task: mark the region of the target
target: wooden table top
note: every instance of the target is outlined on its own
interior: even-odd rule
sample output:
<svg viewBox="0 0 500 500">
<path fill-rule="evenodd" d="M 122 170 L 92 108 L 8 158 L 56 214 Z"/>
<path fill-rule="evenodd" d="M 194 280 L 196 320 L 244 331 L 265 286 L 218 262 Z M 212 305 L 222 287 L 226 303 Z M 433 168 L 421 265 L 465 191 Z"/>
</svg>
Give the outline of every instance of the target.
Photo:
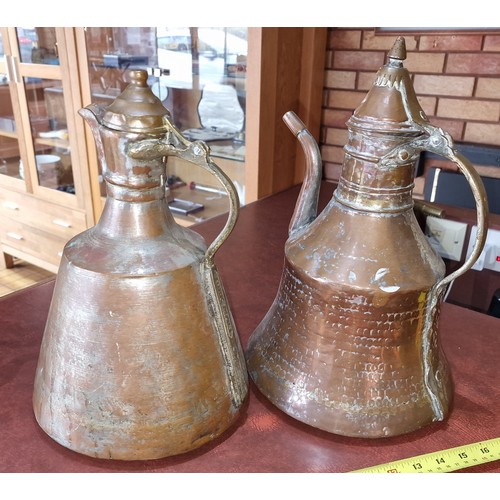
<svg viewBox="0 0 500 500">
<path fill-rule="evenodd" d="M 433 424 L 407 435 L 380 439 L 349 438 L 330 434 L 300 423 L 278 410 L 262 396 L 252 383 L 248 402 L 238 422 L 221 437 L 197 450 L 180 456 L 148 461 L 125 462 L 95 459 L 78 454 L 57 444 L 41 430 L 34 419 L 31 402 L 36 364 L 54 283 L 53 281 L 14 293 L 0 300 L 0 401 L 0 422 L 2 427 L 0 445 L 0 471 L 5 472 L 344 472 L 493 438 L 500 436 L 500 372 L 498 368 L 500 348 L 500 319 L 450 304 L 443 304 L 440 322 L 440 334 L 443 348 L 450 363 L 455 383 L 455 396 L 451 415 L 446 421 Z M 216 255 L 216 262 L 224 284 L 243 346 L 270 306 L 276 294 L 282 270 L 284 244 L 287 237 L 288 225 L 298 194 L 298 187 L 245 206 L 234 231 Z M 226 222 L 223 215 L 192 227 L 210 242 Z M 473 472 L 500 472 L 500 462 L 496 461 L 463 470 Z M 324 184 L 320 199 L 320 209 L 331 198 L 332 185 Z"/>
</svg>

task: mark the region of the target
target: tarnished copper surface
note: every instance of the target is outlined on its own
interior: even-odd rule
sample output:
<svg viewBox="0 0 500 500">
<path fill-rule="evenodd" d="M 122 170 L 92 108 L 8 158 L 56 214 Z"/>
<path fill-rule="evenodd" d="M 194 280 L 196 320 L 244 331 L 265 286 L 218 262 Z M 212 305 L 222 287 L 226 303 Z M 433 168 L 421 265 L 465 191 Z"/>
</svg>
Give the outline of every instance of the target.
<svg viewBox="0 0 500 500">
<path fill-rule="evenodd" d="M 36 419 L 45 432 L 60 444 L 80 453 L 100 458 L 127 460 L 144 460 L 179 454 L 196 448 L 218 436 L 236 421 L 248 392 L 247 374 L 240 342 L 213 257 L 236 223 L 238 208 L 236 191 L 229 180 L 210 160 L 208 147 L 186 141 L 170 122 L 166 109 L 161 117 L 161 104 L 145 86 L 147 75 L 144 71 L 131 72 L 132 82 L 121 96 L 119 105 L 106 109 L 90 106 L 81 112 L 93 131 L 107 186 L 107 199 L 99 224 L 72 239 L 65 247 L 43 338 L 36 375 L 33 402 Z M 175 154 L 207 169 L 221 180 L 230 198 L 230 212 L 225 227 L 208 248 L 202 237 L 193 231 L 176 224 L 165 201 L 165 157 Z M 123 130 L 108 128 L 106 122 L 124 123 Z M 141 111 L 147 114 L 142 128 L 137 125 Z M 117 109 L 124 113 L 116 121 Z"/>
<path fill-rule="evenodd" d="M 449 283 L 472 266 L 483 248 L 486 232 L 486 197 L 481 180 L 471 165 L 455 151 L 451 138 L 442 130 L 430 125 L 416 98 L 409 75 L 402 63 L 406 56 L 404 39 L 399 38 L 390 52 L 388 62 L 378 73 L 374 85 L 348 122 L 349 136 L 340 180 L 333 197 L 321 214 L 316 218 L 317 191 L 321 174 L 319 151 L 312 137 L 293 113 L 286 114 L 284 120 L 301 142 L 309 160 L 307 174 L 290 227 L 281 282 L 274 303 L 250 339 L 246 353 L 249 372 L 260 391 L 278 407 L 296 419 L 321 429 L 341 435 L 374 438 L 404 434 L 432 422 L 445 419 L 449 412 L 453 391 L 450 370 L 439 344 L 437 325 L 441 301 Z M 445 278 L 445 265 L 423 236 L 413 211 L 412 191 L 419 153 L 427 149 L 454 161 L 470 182 L 477 204 L 479 232 L 472 255 L 460 269 Z"/>
<path fill-rule="evenodd" d="M 2 425 L 0 444 L 0 470 L 5 473 L 117 473 L 335 473 L 340 473 L 489 439 L 500 436 L 500 391 L 498 357 L 500 352 L 499 319 L 446 302 L 442 306 L 439 323 L 439 336 L 453 372 L 455 392 L 452 412 L 446 421 L 434 423 L 406 435 L 376 439 L 352 438 L 329 433 L 299 422 L 279 410 L 251 384 L 250 396 L 238 421 L 225 433 L 215 440 L 186 454 L 147 461 L 98 460 L 71 451 L 58 445 L 41 430 L 34 420 L 30 403 L 37 358 L 54 283 L 49 282 L 0 298 L 0 330 L 2 337 L 0 364 L 0 418 Z M 247 205 L 241 212 L 236 227 L 215 257 L 225 285 L 243 346 L 266 312 L 274 299 L 281 276 L 284 246 L 288 236 L 287 229 L 299 191 L 298 186 Z M 218 233 L 226 218 L 219 216 L 196 225 L 194 229 L 210 242 Z M 500 460 L 464 469 L 461 473 L 500 472 Z M 333 183 L 322 181 L 318 207 L 322 208 L 331 200 Z M 449 207 L 448 215 L 470 221 L 471 210 Z M 493 215 L 492 227 L 500 228 L 500 216 Z M 460 278 L 453 286 L 459 288 L 465 284 Z"/>
</svg>

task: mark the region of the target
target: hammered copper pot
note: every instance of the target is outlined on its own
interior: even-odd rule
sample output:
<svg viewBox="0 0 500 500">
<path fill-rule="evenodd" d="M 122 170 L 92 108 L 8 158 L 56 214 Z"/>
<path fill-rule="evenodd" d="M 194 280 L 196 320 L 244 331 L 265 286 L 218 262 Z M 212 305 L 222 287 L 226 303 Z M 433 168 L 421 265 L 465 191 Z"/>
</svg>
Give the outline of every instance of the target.
<svg viewBox="0 0 500 500">
<path fill-rule="evenodd" d="M 374 438 L 403 434 L 433 422 L 445 419 L 449 412 L 453 391 L 450 370 L 438 339 L 438 320 L 441 301 L 448 286 L 455 278 L 470 268 L 478 258 L 485 241 L 487 209 L 485 192 L 480 178 L 468 161 L 457 152 L 449 135 L 429 123 L 416 98 L 409 75 L 403 64 L 406 54 L 404 39 L 399 38 L 390 51 L 387 64 L 380 69 L 372 88 L 348 122 L 349 136 L 340 179 L 333 197 L 321 214 L 316 214 L 321 172 L 321 158 L 317 144 L 294 113 L 287 113 L 284 119 L 303 145 L 308 161 L 308 170 L 290 226 L 289 238 L 286 243 L 283 274 L 276 298 L 267 314 L 249 340 L 246 356 L 250 375 L 261 392 L 280 409 L 295 418 L 317 428 L 341 435 Z M 472 254 L 458 270 L 445 277 L 445 266 L 420 229 L 413 211 L 412 193 L 417 163 L 421 150 L 428 150 L 452 160 L 469 180 L 476 200 L 479 231 Z"/>
<path fill-rule="evenodd" d="M 219 275 L 213 260 L 215 253 L 234 227 L 238 213 L 237 194 L 231 182 L 213 162 L 204 143 L 187 141 L 171 123 L 168 112 L 148 88 L 146 71 L 130 71 L 131 83 L 107 109 L 92 105 L 80 111 L 93 131 L 107 189 L 107 199 L 101 218 L 95 226 L 72 239 L 64 250 L 41 347 L 36 375 L 33 402 L 36 419 L 44 431 L 60 444 L 77 452 L 99 458 L 129 460 L 158 458 L 187 452 L 219 436 L 237 420 L 247 394 L 248 382 L 243 352 Z M 177 156 L 211 172 L 221 181 L 229 196 L 230 208 L 228 220 L 220 235 L 207 247 L 200 235 L 175 223 L 165 200 L 165 158 Z"/>
</svg>

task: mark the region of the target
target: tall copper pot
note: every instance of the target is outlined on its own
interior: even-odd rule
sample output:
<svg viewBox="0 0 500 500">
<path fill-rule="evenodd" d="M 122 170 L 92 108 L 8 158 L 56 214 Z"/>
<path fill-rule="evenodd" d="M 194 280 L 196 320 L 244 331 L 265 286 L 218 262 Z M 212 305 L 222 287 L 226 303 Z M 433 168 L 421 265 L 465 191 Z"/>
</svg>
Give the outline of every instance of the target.
<svg viewBox="0 0 500 500">
<path fill-rule="evenodd" d="M 215 253 L 236 224 L 239 206 L 235 189 L 231 182 L 213 162 L 204 143 L 187 141 L 170 122 L 169 113 L 149 89 L 146 71 L 130 71 L 131 83 L 107 109 L 92 105 L 80 111 L 93 131 L 107 189 L 107 198 L 101 218 L 95 226 L 72 239 L 64 250 L 41 347 L 35 382 L 33 403 L 36 419 L 46 433 L 65 447 L 92 457 L 123 460 L 152 459 L 182 453 L 196 448 L 218 436 L 237 420 L 246 397 L 248 383 L 244 356 L 221 281 L 213 260 Z M 228 220 L 220 235 L 207 247 L 200 235 L 175 223 L 165 200 L 165 158 L 177 156 L 208 170 L 220 180 L 229 195 L 230 207 Z"/>
<path fill-rule="evenodd" d="M 289 415 L 312 426 L 341 435 L 375 438 L 402 434 L 447 417 L 453 392 L 451 374 L 438 340 L 438 319 L 441 301 L 449 284 L 477 260 L 485 241 L 487 211 L 486 196 L 479 176 L 469 162 L 456 151 L 449 135 L 429 123 L 417 100 L 409 75 L 402 62 L 406 56 L 404 38 L 399 38 L 389 53 L 388 62 L 379 70 L 374 85 L 348 122 L 349 136 L 341 176 L 334 196 L 321 214 L 316 215 L 321 173 L 321 158 L 317 144 L 294 113 L 287 113 L 284 119 L 304 147 L 308 161 L 308 169 L 290 226 L 289 238 L 286 243 L 284 268 L 277 296 L 269 311 L 249 340 L 246 356 L 250 375 L 262 393 Z M 417 161 L 422 150 L 428 150 L 452 160 L 469 180 L 476 202 L 479 229 L 473 252 L 460 269 L 445 277 L 445 264 L 427 242 L 414 216 L 412 194 Z"/>
</svg>

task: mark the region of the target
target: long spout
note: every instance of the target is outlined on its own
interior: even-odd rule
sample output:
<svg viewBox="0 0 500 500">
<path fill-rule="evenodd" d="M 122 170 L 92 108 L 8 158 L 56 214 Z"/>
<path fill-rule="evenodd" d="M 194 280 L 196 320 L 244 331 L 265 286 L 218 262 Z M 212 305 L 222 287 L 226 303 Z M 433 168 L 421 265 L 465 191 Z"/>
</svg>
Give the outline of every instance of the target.
<svg viewBox="0 0 500 500">
<path fill-rule="evenodd" d="M 313 136 L 307 129 L 305 125 L 293 111 L 289 111 L 282 117 L 285 123 L 298 139 L 303 149 L 306 159 L 306 171 L 303 183 L 289 227 L 289 235 L 291 235 L 303 227 L 309 224 L 316 218 L 321 177 L 322 177 L 322 162 L 319 147 Z"/>
</svg>

